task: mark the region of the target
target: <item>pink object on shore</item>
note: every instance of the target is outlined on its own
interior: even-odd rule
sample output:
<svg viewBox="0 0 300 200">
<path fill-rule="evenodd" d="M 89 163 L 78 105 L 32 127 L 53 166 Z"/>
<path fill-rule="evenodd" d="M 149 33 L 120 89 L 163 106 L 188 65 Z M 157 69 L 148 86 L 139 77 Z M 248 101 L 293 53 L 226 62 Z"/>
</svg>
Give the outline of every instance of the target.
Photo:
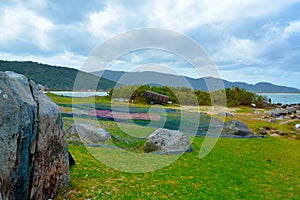
<svg viewBox="0 0 300 200">
<path fill-rule="evenodd" d="M 144 120 L 159 121 L 160 119 L 160 115 L 151 114 L 147 113 L 129 113 L 117 112 L 113 112 L 109 110 L 92 110 L 88 112 L 88 115 L 93 116 L 101 117 L 102 118 L 106 118 L 123 119 L 137 119 Z"/>
</svg>

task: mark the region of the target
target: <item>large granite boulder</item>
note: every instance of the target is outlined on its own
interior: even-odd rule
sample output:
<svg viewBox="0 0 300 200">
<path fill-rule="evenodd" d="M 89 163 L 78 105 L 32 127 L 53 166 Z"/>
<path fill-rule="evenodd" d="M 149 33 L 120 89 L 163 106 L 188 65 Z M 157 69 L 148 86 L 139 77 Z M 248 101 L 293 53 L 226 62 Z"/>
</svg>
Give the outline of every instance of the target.
<svg viewBox="0 0 300 200">
<path fill-rule="evenodd" d="M 0 72 L 0 161 L 1 165 L 0 170 L 0 194 L 2 199 L 45 199 L 54 198 L 58 188 L 68 184 L 69 178 L 69 171 L 67 145 L 63 128 L 63 124 L 58 106 L 55 104 L 39 90 L 34 82 L 29 82 L 25 76 L 11 72 Z"/>
<path fill-rule="evenodd" d="M 252 135 L 253 133 L 247 126 L 245 123 L 235 120 L 230 120 L 232 121 L 225 122 L 223 127 L 222 134 L 223 135 L 232 135 L 243 136 Z"/>
<path fill-rule="evenodd" d="M 66 130 L 68 136 L 77 135 L 79 135 L 82 142 L 86 144 L 92 144 L 99 143 L 103 143 L 112 139 L 111 136 L 106 130 L 99 127 L 97 127 L 91 124 L 83 123 L 78 123 L 80 122 L 76 123 L 75 123 Z"/>
<path fill-rule="evenodd" d="M 161 128 L 155 131 L 148 136 L 144 145 L 144 151 L 147 152 L 152 152 L 173 153 L 180 153 L 188 151 L 191 151 L 192 149 L 190 145 L 190 141 L 187 136 L 186 136 L 179 131 L 177 130 L 172 130 Z"/>
</svg>

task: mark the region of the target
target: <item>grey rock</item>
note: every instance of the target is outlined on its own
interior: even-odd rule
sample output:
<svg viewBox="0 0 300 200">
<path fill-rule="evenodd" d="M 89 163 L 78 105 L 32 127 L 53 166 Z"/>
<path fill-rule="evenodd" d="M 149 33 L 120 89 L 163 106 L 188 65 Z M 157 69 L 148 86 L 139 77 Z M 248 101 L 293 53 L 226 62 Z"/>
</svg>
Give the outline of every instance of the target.
<svg viewBox="0 0 300 200">
<path fill-rule="evenodd" d="M 287 110 L 289 114 L 296 113 L 297 109 L 293 106 L 289 107 L 287 107 L 286 110 Z"/>
<path fill-rule="evenodd" d="M 298 117 L 295 115 L 290 115 L 289 117 L 292 119 L 296 119 Z"/>
<path fill-rule="evenodd" d="M 228 122 L 225 122 L 223 127 L 222 134 L 225 135 L 235 135 L 244 136 L 253 134 L 253 132 L 249 129 L 245 123 L 236 120 L 232 120 Z"/>
<path fill-rule="evenodd" d="M 267 130 L 265 128 L 261 127 L 259 130 L 259 134 L 263 135 L 267 135 Z"/>
<path fill-rule="evenodd" d="M 72 136 L 66 139 L 68 140 L 66 141 L 71 142 L 81 142 L 80 138 L 79 138 L 75 136 Z"/>
<path fill-rule="evenodd" d="M 37 84 L 38 91 L 39 90 L 44 91 L 45 89 L 46 88 L 42 85 L 41 84 Z"/>
<path fill-rule="evenodd" d="M 21 199 L 28 197 L 30 184 L 29 182 L 30 178 L 30 170 L 33 165 L 33 158 L 37 134 L 37 105 L 32 96 L 28 82 L 24 76 L 10 72 L 4 73 L 0 71 L 0 88 L 1 92 L 0 101 L 0 116 L 1 120 L 0 131 L 0 161 L 1 165 L 0 172 L 0 189 L 3 199 Z"/>
<path fill-rule="evenodd" d="M 293 135 L 299 135 L 300 133 L 293 131 L 289 131 L 288 134 Z"/>
<path fill-rule="evenodd" d="M 66 137 L 63 128 L 63 123 L 60 112 L 59 107 L 53 102 L 41 91 L 37 87 L 34 82 L 30 82 L 34 98 L 38 105 L 38 138 L 35 156 L 36 154 L 33 170 L 33 175 L 31 192 L 30 199 L 48 199 L 54 197 L 58 188 L 68 185 L 69 179 L 69 170 L 68 151 Z"/>
<path fill-rule="evenodd" d="M 273 110 L 271 110 L 269 111 L 269 115 L 273 117 L 277 117 L 284 116 L 291 113 L 289 110 L 281 108 Z"/>
<path fill-rule="evenodd" d="M 276 137 L 280 137 L 280 135 L 276 133 L 274 133 L 269 136 Z"/>
<path fill-rule="evenodd" d="M 284 131 L 278 131 L 278 134 L 282 136 L 287 136 L 288 134 Z"/>
<path fill-rule="evenodd" d="M 25 76 L 11 72 L 0 72 L 0 161 L 1 165 L 0 172 L 0 193 L 2 199 L 43 199 L 54 198 L 57 188 L 68 183 L 69 178 L 68 156 L 66 153 L 67 146 L 58 107 L 53 103 L 42 93 L 37 93 L 34 82 L 30 84 Z M 41 172 L 46 176 L 41 176 L 39 172 Z"/>
<path fill-rule="evenodd" d="M 276 133 L 277 135 L 278 131 L 279 130 L 275 130 L 273 129 L 268 132 L 271 134 L 275 134 Z"/>
<path fill-rule="evenodd" d="M 88 144 L 97 143 L 103 143 L 107 141 L 111 140 L 111 135 L 104 129 L 97 127 L 94 126 L 94 125 L 83 123 L 77 123 L 68 128 L 70 134 L 76 134 L 80 135 L 80 138 L 83 143 L 90 143 Z"/>
<path fill-rule="evenodd" d="M 76 129 L 76 127 L 74 124 L 70 126 L 65 130 L 66 136 L 68 138 L 73 135 L 78 135 L 78 133 Z"/>
<path fill-rule="evenodd" d="M 270 134 L 275 134 L 279 136 L 284 136 L 288 135 L 285 131 L 277 130 L 270 130 Z"/>
<path fill-rule="evenodd" d="M 144 145 L 144 151 L 147 152 L 156 152 L 171 153 L 173 152 L 180 153 L 188 151 L 191 151 L 192 149 L 190 145 L 190 140 L 183 134 L 180 131 L 176 130 L 172 130 L 160 128 L 155 131 L 148 136 Z"/>
<path fill-rule="evenodd" d="M 233 116 L 231 113 L 225 112 L 221 112 L 217 114 L 220 116 L 230 117 L 234 117 Z"/>
<path fill-rule="evenodd" d="M 274 118 L 277 120 L 283 120 L 284 118 L 284 116 L 283 115 L 279 115 L 281 116 Z"/>
</svg>

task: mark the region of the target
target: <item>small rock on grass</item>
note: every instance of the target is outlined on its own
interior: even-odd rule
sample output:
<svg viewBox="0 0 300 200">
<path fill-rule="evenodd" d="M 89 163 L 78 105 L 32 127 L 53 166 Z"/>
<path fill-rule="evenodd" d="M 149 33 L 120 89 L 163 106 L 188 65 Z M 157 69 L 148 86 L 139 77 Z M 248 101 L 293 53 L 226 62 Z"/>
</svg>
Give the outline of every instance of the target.
<svg viewBox="0 0 300 200">
<path fill-rule="evenodd" d="M 274 133 L 269 136 L 276 137 L 280 137 L 280 135 L 276 133 Z"/>
<path fill-rule="evenodd" d="M 265 128 L 261 127 L 259 130 L 259 134 L 263 135 L 267 135 L 267 130 Z"/>
</svg>

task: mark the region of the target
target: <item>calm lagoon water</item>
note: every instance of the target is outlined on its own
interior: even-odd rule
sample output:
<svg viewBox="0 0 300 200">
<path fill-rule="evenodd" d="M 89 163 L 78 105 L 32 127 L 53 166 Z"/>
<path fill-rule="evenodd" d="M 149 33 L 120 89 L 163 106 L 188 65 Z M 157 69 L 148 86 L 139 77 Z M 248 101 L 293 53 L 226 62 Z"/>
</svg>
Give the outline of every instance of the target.
<svg viewBox="0 0 300 200">
<path fill-rule="evenodd" d="M 51 93 L 58 95 L 60 95 L 68 97 L 82 97 L 99 96 L 106 96 L 109 94 L 106 92 L 81 92 L 65 91 L 48 91 Z"/>
<path fill-rule="evenodd" d="M 289 104 L 293 104 L 300 103 L 300 93 L 258 93 L 259 95 L 266 96 L 269 100 L 271 97 L 272 103 L 277 104 L 275 103 Z"/>
<path fill-rule="evenodd" d="M 275 103 L 290 104 L 300 103 L 300 93 L 256 93 L 263 96 L 265 96 L 269 99 L 270 98 L 272 99 L 272 103 L 277 104 Z M 81 97 L 100 96 L 106 96 L 109 94 L 106 92 L 82 92 L 64 91 L 48 91 L 50 92 L 59 95 L 70 97 Z"/>
</svg>

